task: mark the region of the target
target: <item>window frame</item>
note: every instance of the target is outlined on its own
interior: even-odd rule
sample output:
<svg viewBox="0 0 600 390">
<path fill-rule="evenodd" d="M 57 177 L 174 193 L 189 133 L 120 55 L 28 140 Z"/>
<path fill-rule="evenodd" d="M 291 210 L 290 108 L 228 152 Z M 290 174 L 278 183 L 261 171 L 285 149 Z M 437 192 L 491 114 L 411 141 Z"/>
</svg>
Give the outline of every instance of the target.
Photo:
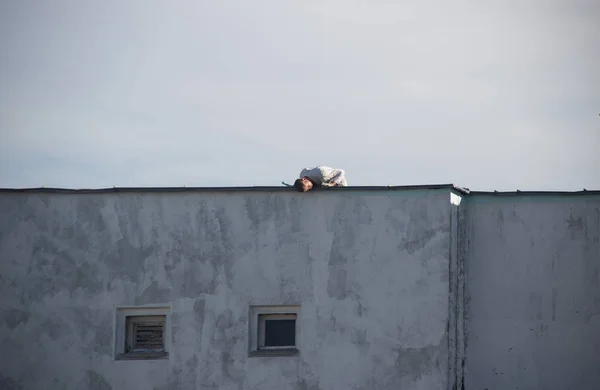
<svg viewBox="0 0 600 390">
<path fill-rule="evenodd" d="M 296 333 L 294 335 L 294 344 L 290 345 L 280 346 L 266 346 L 266 321 L 288 320 L 293 319 L 294 321 L 294 327 L 297 328 L 297 313 L 280 313 L 270 314 L 262 313 L 264 314 L 258 314 L 257 324 L 258 322 L 257 346 L 257 350 L 261 351 L 270 350 L 281 350 L 286 349 L 297 348 Z"/>
<path fill-rule="evenodd" d="M 171 326 L 170 321 L 170 307 L 162 305 L 159 306 L 118 307 L 116 313 L 115 340 L 115 360 L 137 360 L 160 359 L 169 359 Z M 131 336 L 134 336 L 133 332 L 135 323 L 152 322 L 156 322 L 158 317 L 164 322 L 163 327 L 163 350 L 129 350 L 128 346 L 132 344 Z M 137 316 L 135 321 L 130 319 Z"/>
<path fill-rule="evenodd" d="M 249 337 L 249 356 L 289 356 L 298 355 L 300 351 L 299 347 L 301 339 L 300 312 L 300 305 L 295 305 L 275 306 L 250 306 Z M 265 346 L 265 333 L 266 329 L 265 322 L 269 320 L 276 320 L 278 319 L 294 319 L 295 323 L 295 341 L 294 345 L 288 346 Z"/>
</svg>

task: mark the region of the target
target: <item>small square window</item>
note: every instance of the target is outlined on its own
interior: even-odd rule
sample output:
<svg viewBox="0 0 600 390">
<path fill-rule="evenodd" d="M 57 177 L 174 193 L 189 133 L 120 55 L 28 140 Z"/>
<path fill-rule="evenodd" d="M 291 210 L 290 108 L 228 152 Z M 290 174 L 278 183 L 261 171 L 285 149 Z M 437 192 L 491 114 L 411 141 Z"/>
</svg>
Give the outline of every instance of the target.
<svg viewBox="0 0 600 390">
<path fill-rule="evenodd" d="M 298 344 L 299 327 L 297 322 L 299 314 L 299 306 L 252 306 L 250 312 L 250 356 L 278 356 L 295 355 L 299 353 Z"/>
<path fill-rule="evenodd" d="M 130 316 L 126 317 L 126 325 L 127 331 L 126 338 L 125 353 L 161 353 L 165 351 L 165 342 L 164 344 L 165 335 L 166 315 L 160 316 Z"/>
<path fill-rule="evenodd" d="M 296 348 L 296 314 L 290 313 L 284 314 L 259 314 L 258 318 L 259 330 L 258 337 L 259 341 L 258 350 Z"/>
<path fill-rule="evenodd" d="M 120 360 L 145 359 L 164 359 L 168 358 L 169 343 L 169 315 L 169 308 L 165 307 L 155 307 L 141 306 L 143 307 L 121 308 L 117 309 L 117 318 L 115 344 L 115 359 Z"/>
</svg>

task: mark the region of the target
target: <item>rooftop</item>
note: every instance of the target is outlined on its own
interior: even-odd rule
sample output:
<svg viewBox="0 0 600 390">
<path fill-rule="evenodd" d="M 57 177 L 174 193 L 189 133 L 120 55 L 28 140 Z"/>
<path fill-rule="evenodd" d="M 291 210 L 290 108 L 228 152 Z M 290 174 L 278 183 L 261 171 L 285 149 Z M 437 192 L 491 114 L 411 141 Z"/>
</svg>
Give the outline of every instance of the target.
<svg viewBox="0 0 600 390">
<path fill-rule="evenodd" d="M 253 191 L 276 192 L 284 192 L 295 191 L 295 189 L 283 185 L 280 186 L 225 187 L 119 187 L 92 189 L 75 189 L 46 187 L 30 188 L 0 188 L 0 193 L 54 193 L 77 194 L 102 193 L 158 192 L 242 192 Z M 427 190 L 432 190 L 445 189 L 457 192 L 464 195 L 470 194 L 507 196 L 516 195 L 583 195 L 600 194 L 600 190 L 591 190 L 583 189 L 580 191 L 522 191 L 518 190 L 514 191 L 472 191 L 467 188 L 457 186 L 453 184 L 431 184 L 427 185 L 380 186 L 359 186 L 337 187 L 318 190 L 335 191 L 382 191 Z"/>
</svg>

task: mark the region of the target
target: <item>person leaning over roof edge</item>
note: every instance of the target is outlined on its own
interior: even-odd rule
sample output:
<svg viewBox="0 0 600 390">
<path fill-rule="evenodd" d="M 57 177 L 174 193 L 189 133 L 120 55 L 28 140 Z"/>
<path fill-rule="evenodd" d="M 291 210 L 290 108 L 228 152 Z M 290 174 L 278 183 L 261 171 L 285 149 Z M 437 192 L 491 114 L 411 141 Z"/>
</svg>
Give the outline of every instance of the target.
<svg viewBox="0 0 600 390">
<path fill-rule="evenodd" d="M 296 190 L 300 192 L 305 192 L 310 190 L 314 187 L 322 187 L 347 186 L 347 182 L 345 176 L 345 171 L 341 169 L 337 169 L 326 166 L 318 166 L 316 167 L 309 167 L 305 168 L 301 171 L 298 179 L 293 183 Z"/>
</svg>

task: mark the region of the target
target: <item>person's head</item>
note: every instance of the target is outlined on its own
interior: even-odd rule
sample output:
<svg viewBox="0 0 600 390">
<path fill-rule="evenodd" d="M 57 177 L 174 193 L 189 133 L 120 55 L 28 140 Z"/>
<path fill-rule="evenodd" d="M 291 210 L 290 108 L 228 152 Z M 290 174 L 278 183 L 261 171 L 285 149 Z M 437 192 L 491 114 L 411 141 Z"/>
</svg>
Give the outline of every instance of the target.
<svg viewBox="0 0 600 390">
<path fill-rule="evenodd" d="M 309 190 L 313 187 L 313 184 L 308 178 L 305 177 L 298 179 L 294 182 L 294 186 L 298 192 L 305 192 Z"/>
</svg>

